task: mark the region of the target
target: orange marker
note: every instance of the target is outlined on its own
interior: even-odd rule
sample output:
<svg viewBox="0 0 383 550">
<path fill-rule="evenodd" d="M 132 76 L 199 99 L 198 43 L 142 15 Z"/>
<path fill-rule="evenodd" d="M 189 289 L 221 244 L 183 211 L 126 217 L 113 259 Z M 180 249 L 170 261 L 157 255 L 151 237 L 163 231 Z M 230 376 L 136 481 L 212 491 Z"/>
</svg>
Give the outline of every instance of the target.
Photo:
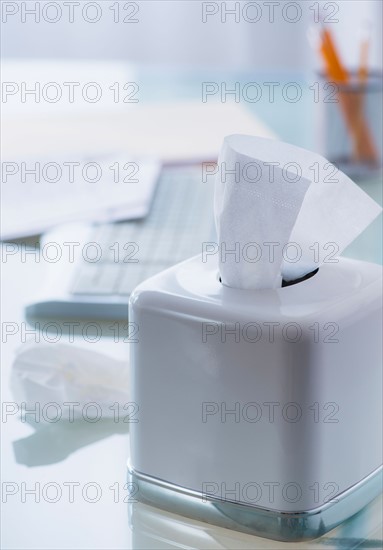
<svg viewBox="0 0 383 550">
<path fill-rule="evenodd" d="M 355 160 L 376 163 L 378 159 L 377 152 L 371 135 L 363 113 L 363 103 L 361 99 L 362 95 L 352 91 L 348 92 L 341 89 L 339 91 L 339 98 L 340 104 L 348 129 L 353 140 L 354 151 L 353 156 Z M 325 62 L 328 78 L 342 86 L 350 84 L 350 75 L 344 67 L 337 52 L 335 44 L 331 32 L 323 26 L 321 36 L 322 37 L 320 49 Z M 364 71 L 368 69 L 363 68 L 361 77 L 364 78 Z"/>
</svg>

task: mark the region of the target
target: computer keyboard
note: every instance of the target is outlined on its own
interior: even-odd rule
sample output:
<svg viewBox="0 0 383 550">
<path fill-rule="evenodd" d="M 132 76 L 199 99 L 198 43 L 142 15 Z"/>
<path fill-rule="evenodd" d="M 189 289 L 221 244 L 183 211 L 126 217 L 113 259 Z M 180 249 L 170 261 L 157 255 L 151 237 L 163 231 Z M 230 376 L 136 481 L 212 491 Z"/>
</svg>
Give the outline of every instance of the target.
<svg viewBox="0 0 383 550">
<path fill-rule="evenodd" d="M 127 319 L 128 298 L 133 289 L 142 281 L 166 268 L 201 252 L 203 242 L 216 240 L 213 219 L 213 197 L 214 191 L 213 178 L 203 183 L 201 166 L 167 167 L 162 170 L 148 216 L 143 219 L 119 223 L 81 226 L 65 226 L 47 234 L 43 241 L 66 242 L 80 241 L 88 252 L 80 255 L 79 260 L 60 269 L 53 269 L 43 297 L 28 307 L 28 313 L 35 315 Z"/>
</svg>

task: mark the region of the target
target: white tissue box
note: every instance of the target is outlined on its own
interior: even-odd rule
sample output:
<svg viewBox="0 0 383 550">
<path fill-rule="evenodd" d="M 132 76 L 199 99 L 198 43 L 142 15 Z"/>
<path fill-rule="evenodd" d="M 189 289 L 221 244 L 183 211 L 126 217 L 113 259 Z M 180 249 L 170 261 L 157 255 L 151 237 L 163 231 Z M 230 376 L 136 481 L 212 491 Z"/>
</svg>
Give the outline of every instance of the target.
<svg viewBox="0 0 383 550">
<path fill-rule="evenodd" d="M 318 537 L 357 512 L 380 493 L 382 481 L 382 383 L 381 358 L 382 287 L 381 268 L 377 265 L 340 258 L 337 263 L 323 265 L 315 275 L 305 281 L 275 290 L 239 290 L 224 286 L 219 279 L 216 261 L 211 258 L 207 264 L 198 256 L 165 271 L 141 284 L 132 295 L 130 303 L 130 321 L 138 325 L 138 342 L 132 345 L 132 398 L 139 406 L 139 421 L 132 425 L 130 475 L 136 486 L 135 497 L 141 501 L 207 522 L 273 539 L 295 541 Z"/>
</svg>

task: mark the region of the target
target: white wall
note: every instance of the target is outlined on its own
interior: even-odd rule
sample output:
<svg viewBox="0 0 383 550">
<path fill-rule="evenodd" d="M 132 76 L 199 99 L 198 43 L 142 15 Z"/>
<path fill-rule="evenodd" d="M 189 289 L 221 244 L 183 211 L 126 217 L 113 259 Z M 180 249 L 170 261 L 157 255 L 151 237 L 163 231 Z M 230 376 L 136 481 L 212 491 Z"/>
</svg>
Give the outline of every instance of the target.
<svg viewBox="0 0 383 550">
<path fill-rule="evenodd" d="M 86 22 L 80 13 L 89 0 L 77 0 L 74 13 L 74 21 L 70 24 L 68 2 L 28 1 L 12 2 L 2 0 L 2 56 L 14 58 L 27 57 L 113 59 L 124 59 L 137 62 L 174 64 L 186 66 L 202 65 L 209 66 L 286 70 L 308 68 L 318 61 L 318 57 L 309 47 L 306 34 L 309 27 L 314 24 L 315 0 L 298 0 L 295 7 L 287 0 L 274 1 L 274 22 L 270 16 L 271 2 L 210 2 L 208 9 L 219 9 L 218 13 L 207 17 L 207 22 L 202 22 L 203 3 L 199 0 L 158 0 L 138 1 L 139 11 L 136 17 L 140 23 L 114 23 L 115 12 L 110 9 L 117 2 L 105 0 L 96 2 L 102 14 L 100 20 L 95 23 Z M 338 11 L 331 17 L 339 22 L 329 24 L 335 34 L 346 63 L 355 65 L 358 60 L 358 28 L 362 20 L 369 19 L 374 24 L 371 57 L 373 65 L 382 67 L 382 0 L 343 0 L 335 2 L 321 0 L 324 17 L 330 17 L 333 10 Z M 239 11 L 239 22 L 235 22 L 235 16 L 228 14 L 226 23 L 221 20 L 226 9 L 233 9 L 236 4 Z M 56 23 L 47 22 L 57 14 L 52 4 L 61 5 L 62 15 Z M 40 13 L 41 21 L 36 23 L 34 15 L 25 15 L 25 10 L 35 8 Z M 130 13 L 122 9 L 128 3 L 119 0 L 121 19 Z M 298 12 L 298 7 L 302 16 L 299 22 L 288 22 L 286 18 L 293 20 Z M 88 18 L 93 18 L 97 11 L 89 7 Z M 7 15 L 6 10 L 18 10 L 14 15 Z M 260 17 L 258 22 L 250 23 L 256 16 Z"/>
</svg>

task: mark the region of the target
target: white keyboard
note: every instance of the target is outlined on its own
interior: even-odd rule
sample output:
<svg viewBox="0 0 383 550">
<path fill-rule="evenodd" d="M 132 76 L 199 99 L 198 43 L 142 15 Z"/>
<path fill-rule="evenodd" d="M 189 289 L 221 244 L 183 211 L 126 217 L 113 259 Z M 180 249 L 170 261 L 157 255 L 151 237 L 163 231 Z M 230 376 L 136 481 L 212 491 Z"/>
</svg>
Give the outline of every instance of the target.
<svg viewBox="0 0 383 550">
<path fill-rule="evenodd" d="M 142 281 L 166 268 L 201 252 L 203 242 L 215 240 L 213 217 L 213 199 L 214 187 L 212 178 L 206 183 L 202 183 L 202 168 L 198 166 L 166 168 L 162 171 L 148 216 L 144 219 L 114 224 L 89 225 L 77 224 L 59 227 L 45 235 L 42 243 L 78 243 L 74 262 L 51 264 L 42 294 L 37 301 L 27 307 L 28 314 L 36 316 L 117 319 L 126 319 L 128 315 L 128 298 L 133 289 Z"/>
</svg>

